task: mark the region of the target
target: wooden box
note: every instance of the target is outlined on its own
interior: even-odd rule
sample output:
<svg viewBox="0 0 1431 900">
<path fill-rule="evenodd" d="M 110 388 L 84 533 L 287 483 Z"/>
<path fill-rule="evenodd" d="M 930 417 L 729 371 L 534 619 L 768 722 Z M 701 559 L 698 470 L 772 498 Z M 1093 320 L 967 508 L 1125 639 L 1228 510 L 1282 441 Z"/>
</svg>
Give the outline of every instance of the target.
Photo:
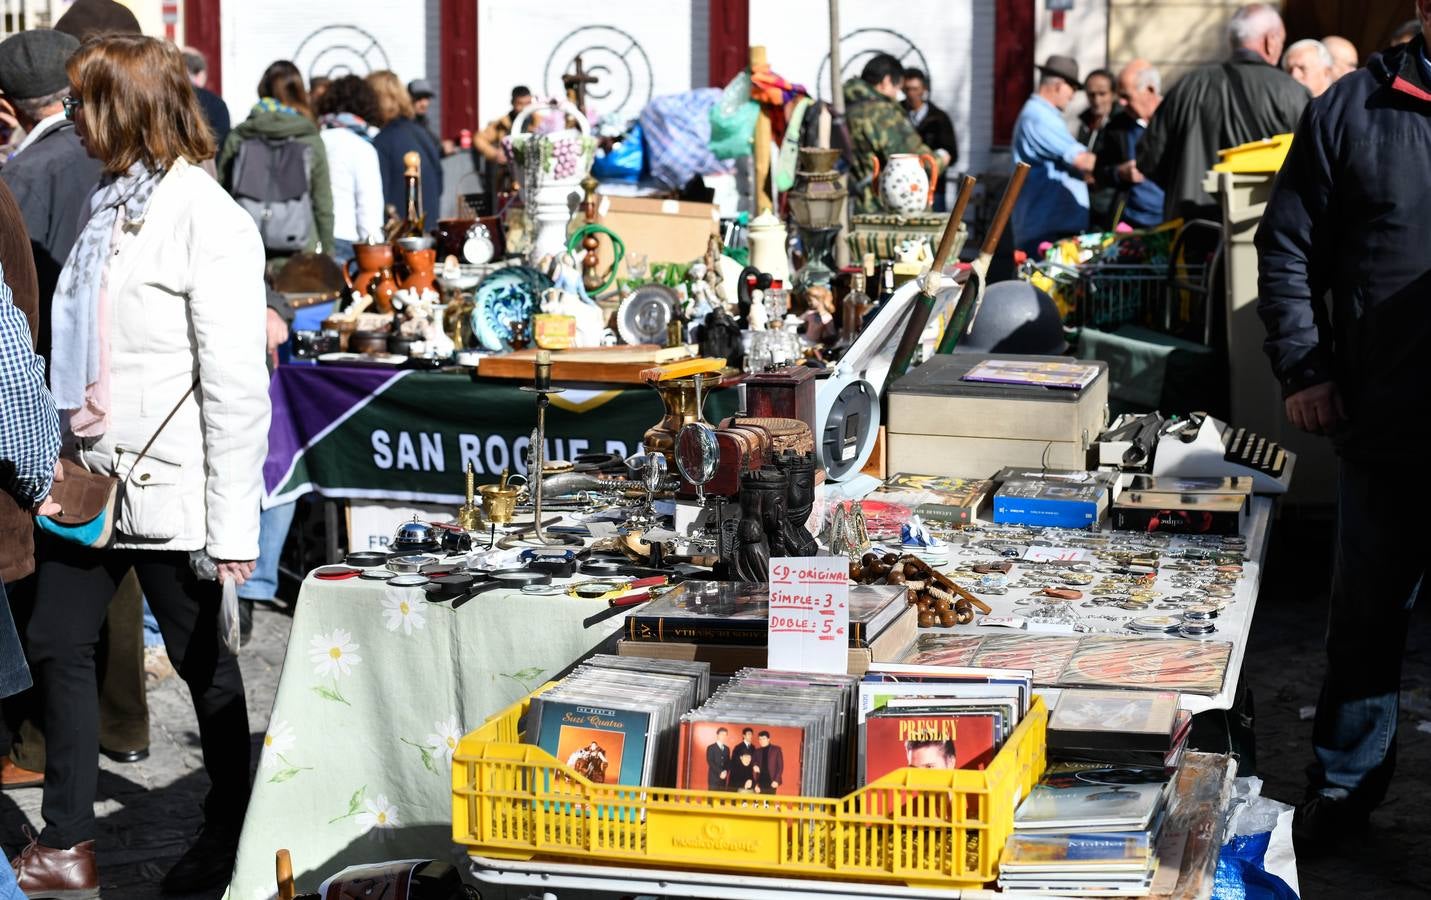
<svg viewBox="0 0 1431 900">
<path fill-rule="evenodd" d="M 887 464 L 888 471 L 984 479 L 1006 466 L 1084 469 L 1088 467 L 1088 450 L 1106 423 L 1108 391 L 1107 364 L 1064 357 L 1044 357 L 1061 362 L 1079 362 L 1099 367 L 1096 379 L 1078 391 L 1035 386 L 964 382 L 959 378 L 985 359 L 1030 359 L 996 354 L 959 353 L 935 356 L 893 383 L 888 389 Z"/>
</svg>

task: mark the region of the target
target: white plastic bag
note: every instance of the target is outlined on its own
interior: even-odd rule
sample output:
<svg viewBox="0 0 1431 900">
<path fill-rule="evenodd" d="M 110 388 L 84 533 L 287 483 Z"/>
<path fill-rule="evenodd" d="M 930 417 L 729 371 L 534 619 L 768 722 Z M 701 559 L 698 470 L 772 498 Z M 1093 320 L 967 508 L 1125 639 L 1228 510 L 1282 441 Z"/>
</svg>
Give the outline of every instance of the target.
<svg viewBox="0 0 1431 900">
<path fill-rule="evenodd" d="M 222 582 L 222 596 L 218 619 L 219 640 L 222 645 L 226 647 L 231 655 L 236 656 L 240 653 L 240 631 L 237 587 L 232 578 L 224 578 Z"/>
</svg>

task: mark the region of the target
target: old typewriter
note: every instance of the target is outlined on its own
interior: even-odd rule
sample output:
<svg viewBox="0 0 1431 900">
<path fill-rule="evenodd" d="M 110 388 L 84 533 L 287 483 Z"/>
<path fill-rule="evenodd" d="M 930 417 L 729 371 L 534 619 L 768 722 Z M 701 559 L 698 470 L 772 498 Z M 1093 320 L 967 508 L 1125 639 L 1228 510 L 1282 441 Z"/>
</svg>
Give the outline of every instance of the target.
<svg viewBox="0 0 1431 900">
<path fill-rule="evenodd" d="M 1253 477 L 1255 493 L 1284 493 L 1289 487 L 1296 456 L 1273 440 L 1244 428 L 1226 424 L 1206 414 L 1194 413 L 1186 418 L 1165 422 L 1159 430 L 1151 474 L 1188 477 Z"/>
</svg>

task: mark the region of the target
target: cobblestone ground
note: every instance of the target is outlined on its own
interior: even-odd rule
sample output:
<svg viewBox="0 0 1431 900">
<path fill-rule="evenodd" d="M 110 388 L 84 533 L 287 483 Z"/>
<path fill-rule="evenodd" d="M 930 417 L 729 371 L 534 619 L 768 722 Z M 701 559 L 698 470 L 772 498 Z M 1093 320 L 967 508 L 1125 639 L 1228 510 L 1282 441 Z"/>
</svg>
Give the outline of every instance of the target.
<svg viewBox="0 0 1431 900">
<path fill-rule="evenodd" d="M 97 844 L 103 900 L 154 900 L 160 896 L 159 883 L 166 871 L 189 846 L 201 824 L 201 804 L 209 783 L 203 772 L 197 729 L 188 689 L 176 675 L 150 689 L 151 753 L 147 760 L 134 764 L 118 764 L 102 757 L 97 810 L 100 830 Z M 253 640 L 244 648 L 241 658 L 256 763 L 258 745 L 265 731 L 283 660 L 291 619 L 284 612 L 260 606 L 256 611 Z M 0 794 L 0 842 L 9 856 L 25 845 L 24 825 L 39 831 L 41 790 L 29 789 Z M 193 896 L 187 900 L 208 900 L 221 896 L 222 888 Z"/>
<path fill-rule="evenodd" d="M 1277 526 L 1244 673 L 1255 694 L 1258 769 L 1270 796 L 1292 803 L 1300 799 L 1309 748 L 1311 720 L 1323 667 L 1322 648 L 1330 558 L 1331 522 L 1323 517 L 1287 516 Z M 184 850 L 200 823 L 200 803 L 206 787 L 188 693 L 175 677 L 151 690 L 152 756 L 144 763 L 120 766 L 103 759 L 100 786 L 100 856 L 105 900 L 150 900 L 159 896 L 157 881 Z M 1431 794 L 1431 608 L 1431 599 L 1415 612 L 1404 674 L 1398 770 L 1391 799 L 1374 815 L 1369 835 L 1348 838 L 1334 853 L 1298 858 L 1302 897 L 1315 900 L 1361 896 L 1373 900 L 1431 897 L 1431 805 L 1425 801 Z M 277 684 L 290 622 L 285 613 L 258 609 L 254 640 L 245 648 L 242 662 L 255 747 L 262 736 Z M 11 853 L 24 844 L 22 826 L 39 824 L 39 790 L 0 794 L 0 842 Z"/>
</svg>

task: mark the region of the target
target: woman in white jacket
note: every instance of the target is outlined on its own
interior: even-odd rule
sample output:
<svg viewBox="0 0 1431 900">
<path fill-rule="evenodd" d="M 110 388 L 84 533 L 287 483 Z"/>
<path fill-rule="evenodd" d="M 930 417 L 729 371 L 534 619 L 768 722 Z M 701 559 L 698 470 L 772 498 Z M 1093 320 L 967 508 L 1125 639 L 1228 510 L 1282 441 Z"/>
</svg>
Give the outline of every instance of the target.
<svg viewBox="0 0 1431 900">
<path fill-rule="evenodd" d="M 198 164 L 214 154 L 213 139 L 190 86 L 180 52 L 171 44 L 138 35 L 117 35 L 86 43 L 68 62 L 71 93 L 65 104 L 90 155 L 103 162 L 105 174 L 88 204 L 88 218 L 61 275 L 53 304 L 51 385 L 62 414 L 66 458 L 121 480 L 113 542 L 96 550 L 46 534 L 38 547 L 38 603 L 26 635 L 45 713 L 47 745 L 42 834 L 14 860 L 21 889 L 32 896 L 98 897 L 94 852 L 98 714 L 94 652 L 109 600 L 123 575 L 133 567 L 164 634 L 168 652 L 193 697 L 210 788 L 201 837 L 163 880 L 167 892 L 191 892 L 227 883 L 247 799 L 250 745 L 243 684 L 236 659 L 221 648 L 217 631 L 220 583 L 198 578 L 195 564 L 205 555 L 216 563 L 219 577 L 242 583 L 256 558 L 261 476 L 270 413 L 265 362 L 264 251 L 254 222 Z"/>
</svg>

